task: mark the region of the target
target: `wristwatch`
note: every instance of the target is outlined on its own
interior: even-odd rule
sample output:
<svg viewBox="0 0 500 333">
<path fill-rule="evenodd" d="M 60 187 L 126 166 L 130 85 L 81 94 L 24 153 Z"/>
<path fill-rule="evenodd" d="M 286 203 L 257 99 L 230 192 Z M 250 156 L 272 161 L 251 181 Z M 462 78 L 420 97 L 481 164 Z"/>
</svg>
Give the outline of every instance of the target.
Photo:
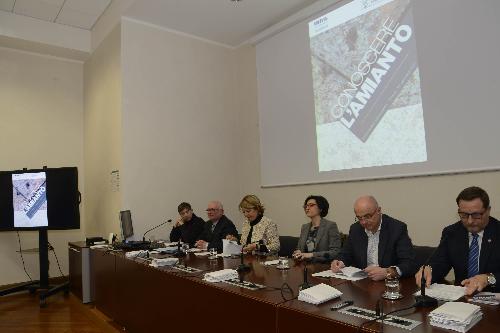
<svg viewBox="0 0 500 333">
<path fill-rule="evenodd" d="M 494 274 L 493 273 L 489 273 L 487 276 L 487 280 L 489 286 L 497 284 L 496 283 L 496 279 Z"/>
</svg>

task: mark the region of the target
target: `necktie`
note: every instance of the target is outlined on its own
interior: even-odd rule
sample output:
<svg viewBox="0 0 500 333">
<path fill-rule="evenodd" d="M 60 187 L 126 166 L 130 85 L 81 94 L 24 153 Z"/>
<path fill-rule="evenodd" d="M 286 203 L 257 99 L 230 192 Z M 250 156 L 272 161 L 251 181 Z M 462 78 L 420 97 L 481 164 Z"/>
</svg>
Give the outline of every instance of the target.
<svg viewBox="0 0 500 333">
<path fill-rule="evenodd" d="M 478 235 L 476 234 L 472 234 L 472 241 L 469 249 L 468 270 L 468 276 L 469 278 L 474 276 L 478 274 L 479 272 L 478 262 L 479 252 L 478 239 Z"/>
<path fill-rule="evenodd" d="M 212 234 L 216 226 L 215 224 L 212 224 L 211 228 Z"/>
</svg>

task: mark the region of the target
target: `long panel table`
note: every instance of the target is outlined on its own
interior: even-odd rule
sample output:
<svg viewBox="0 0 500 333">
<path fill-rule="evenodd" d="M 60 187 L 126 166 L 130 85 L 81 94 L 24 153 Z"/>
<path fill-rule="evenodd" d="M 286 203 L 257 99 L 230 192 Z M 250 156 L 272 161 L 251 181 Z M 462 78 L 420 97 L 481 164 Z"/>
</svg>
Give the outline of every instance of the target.
<svg viewBox="0 0 500 333">
<path fill-rule="evenodd" d="M 254 291 L 223 283 L 209 283 L 202 280 L 204 273 L 229 268 L 235 269 L 240 263 L 240 259 L 222 258 L 211 260 L 206 257 L 198 257 L 193 254 L 179 260 L 183 263 L 185 259 L 187 265 L 201 270 L 201 273 L 186 273 L 174 268 L 152 268 L 144 259 L 127 259 L 122 252 L 110 252 L 95 248 L 91 253 L 91 261 L 94 284 L 94 302 L 97 308 L 129 332 L 150 332 L 169 327 L 181 327 L 190 332 L 200 329 L 204 332 L 221 332 L 221 325 L 228 331 L 249 332 L 255 333 L 257 326 L 260 332 L 276 332 L 277 306 L 298 295 L 298 287 L 302 284 L 304 264 L 291 262 L 291 269 L 282 271 L 262 264 L 267 258 L 245 256 L 245 263 L 250 266 L 250 270 L 243 274 L 244 280 L 266 286 L 266 288 Z M 311 272 L 326 270 L 328 265 L 315 264 L 310 267 Z M 285 290 L 280 290 L 285 281 L 293 291 L 293 296 Z M 311 278 L 311 282 L 318 283 L 319 279 Z M 342 279 L 330 283 L 343 283 Z"/>
<path fill-rule="evenodd" d="M 317 306 L 294 300 L 281 305 L 278 309 L 278 332 L 288 332 L 313 327 L 320 332 L 336 327 L 336 332 L 357 332 L 359 326 L 368 320 L 330 310 L 332 302 L 328 302 Z M 386 288 L 383 282 L 376 282 L 366 279 L 354 282 L 349 282 L 335 286 L 343 293 L 342 300 L 354 300 L 354 306 L 371 310 L 375 309 L 377 301 L 381 300 L 384 313 L 410 307 L 416 302 L 413 295 L 416 290 L 414 278 L 401 279 L 401 293 L 405 296 L 401 299 L 393 301 L 383 300 L 381 296 Z M 422 322 L 416 327 L 410 332 L 420 333 L 441 332 L 455 332 L 434 327 L 429 324 L 428 314 L 434 308 L 412 308 L 412 309 L 396 313 L 394 315 Z M 483 313 L 483 319 L 468 332 L 496 332 L 500 323 L 500 311 L 497 306 L 481 305 Z M 373 323 L 363 328 L 369 331 L 392 333 L 409 331 L 385 324 L 382 329 L 381 323 Z"/>
<path fill-rule="evenodd" d="M 220 258 L 213 260 L 191 254 L 179 260 L 189 266 L 200 269 L 201 273 L 185 273 L 174 268 L 153 268 L 144 259 L 129 259 L 121 252 L 92 249 L 91 254 L 91 268 L 94 284 L 94 303 L 97 308 L 131 333 L 164 331 L 170 328 L 181 328 L 189 332 L 201 329 L 204 333 L 215 332 L 295 332 L 303 330 L 353 332 L 366 320 L 329 310 L 336 299 L 317 306 L 297 301 L 298 290 L 303 281 L 304 263 L 290 262 L 292 268 L 283 271 L 263 264 L 266 258 L 245 255 L 245 262 L 251 269 L 243 275 L 244 280 L 264 285 L 264 289 L 254 291 L 223 283 L 209 283 L 202 280 L 203 273 L 228 268 L 236 268 L 240 263 L 240 259 Z M 354 300 L 354 306 L 373 310 L 384 289 L 384 283 L 365 280 L 353 282 L 332 278 L 326 279 L 309 277 L 311 273 L 322 271 L 329 267 L 324 264 L 308 264 L 309 280 L 313 283 L 327 283 L 343 292 L 342 300 Z M 499 307 L 481 305 L 485 317 L 469 331 L 472 333 L 493 332 L 500 324 Z M 414 303 L 413 293 L 416 288 L 412 278 L 402 280 L 402 292 L 405 297 L 397 301 L 383 301 L 385 312 L 409 306 Z M 413 309 L 397 315 L 423 322 L 410 332 L 421 333 L 448 331 L 428 325 L 427 315 L 432 309 Z M 389 333 L 406 331 L 385 324 L 382 330 Z M 382 327 L 378 322 L 366 327 L 365 331 L 381 331 Z M 293 300 L 291 294 L 280 289 L 285 282 L 293 289 Z"/>
</svg>

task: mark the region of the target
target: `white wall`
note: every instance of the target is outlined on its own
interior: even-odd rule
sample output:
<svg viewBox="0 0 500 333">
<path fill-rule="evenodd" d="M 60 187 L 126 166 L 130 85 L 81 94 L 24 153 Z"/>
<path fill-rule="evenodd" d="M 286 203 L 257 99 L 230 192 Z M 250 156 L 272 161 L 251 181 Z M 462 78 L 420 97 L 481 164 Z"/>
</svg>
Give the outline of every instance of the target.
<svg viewBox="0 0 500 333">
<path fill-rule="evenodd" d="M 176 218 L 178 204 L 183 201 L 189 201 L 198 215 L 206 219 L 205 210 L 208 200 L 219 199 L 224 203 L 229 218 L 236 218 L 238 201 L 237 154 L 239 133 L 236 124 L 238 110 L 235 103 L 235 76 L 233 51 L 223 47 L 125 19 L 122 23 L 123 126 L 123 154 L 122 181 L 123 209 L 131 209 L 136 237 L 141 237 L 144 231 L 168 218 Z M 170 227 L 156 231 L 156 237 L 168 237 Z"/>
<path fill-rule="evenodd" d="M 119 224 L 118 215 L 121 205 L 121 192 L 112 186 L 111 179 L 111 173 L 115 170 L 120 171 L 122 154 L 122 136 L 121 113 L 122 101 L 121 62 L 121 30 L 119 24 L 97 48 L 85 63 L 84 68 L 84 91 L 85 111 L 84 122 L 85 166 L 86 177 L 85 182 L 86 193 L 84 197 L 86 212 L 87 236 L 105 236 L 111 232 L 119 234 Z"/>
<path fill-rule="evenodd" d="M 183 200 L 191 202 L 199 215 L 205 218 L 204 209 L 207 201 L 214 198 L 224 201 L 227 214 L 240 229 L 242 218 L 237 209 L 238 202 L 245 194 L 254 193 L 260 196 L 267 208 L 267 214 L 277 222 L 282 235 L 298 235 L 301 224 L 307 222 L 301 207 L 306 196 L 310 194 L 321 194 L 328 198 L 332 206 L 329 217 L 338 223 L 341 231 L 347 232 L 353 220 L 352 203 L 358 196 L 368 193 L 376 196 L 385 212 L 408 223 L 410 234 L 416 244 L 434 245 L 438 242 L 441 228 L 457 220 L 455 198 L 461 189 L 473 185 L 483 186 L 492 198 L 492 215 L 500 216 L 500 210 L 494 205 L 500 196 L 500 172 L 495 172 L 327 184 L 261 189 L 260 184 L 259 122 L 257 108 L 255 50 L 253 46 L 246 46 L 236 50 L 231 50 L 130 20 L 124 20 L 122 24 L 123 118 L 123 209 L 131 209 L 138 237 L 146 229 L 176 215 L 176 205 Z M 169 228 L 156 232 L 157 237 L 166 237 Z M 297 159 L 301 158 L 301 152 L 297 150 Z"/>
<path fill-rule="evenodd" d="M 0 161 L 0 170 L 8 170 L 26 168 L 77 166 L 79 170 L 80 191 L 83 192 L 83 108 L 82 63 L 49 57 L 0 47 L 0 150 L 2 154 Z M 0 232 L 0 285 L 9 284 L 29 280 L 23 270 L 21 260 L 18 253 L 17 237 L 15 232 Z M 68 274 L 67 251 L 67 242 L 81 240 L 84 234 L 83 230 L 73 230 L 71 231 L 49 231 L 48 236 L 57 253 L 64 274 Z M 38 233 L 33 231 L 20 232 L 23 249 L 38 247 Z M 28 272 L 34 278 L 39 278 L 38 254 L 25 254 L 25 260 Z M 58 268 L 52 253 L 50 253 L 50 276 L 59 276 Z M 83 203 L 79 208 L 83 214 Z"/>
<path fill-rule="evenodd" d="M 474 185 L 482 187 L 489 193 L 492 204 L 491 215 L 500 218 L 500 172 L 472 173 L 468 174 L 354 182 L 270 188 L 260 189 L 260 167 L 258 117 L 257 107 L 255 50 L 251 46 L 237 50 L 237 89 L 239 117 L 238 124 L 238 132 L 241 138 L 238 150 L 239 198 L 248 193 L 255 193 L 259 196 L 268 209 L 266 213 L 278 223 L 280 235 L 299 235 L 301 224 L 307 222 L 301 207 L 306 196 L 310 194 L 317 194 L 325 196 L 333 207 L 328 217 L 337 222 L 341 231 L 347 233 L 354 219 L 352 204 L 357 197 L 364 194 L 373 194 L 378 200 L 384 212 L 407 223 L 410 235 L 416 245 L 437 245 L 443 227 L 457 221 L 455 198 L 463 188 Z M 301 151 L 296 151 L 297 159 L 301 159 Z M 464 158 L 469 155 L 464 151 Z"/>
</svg>

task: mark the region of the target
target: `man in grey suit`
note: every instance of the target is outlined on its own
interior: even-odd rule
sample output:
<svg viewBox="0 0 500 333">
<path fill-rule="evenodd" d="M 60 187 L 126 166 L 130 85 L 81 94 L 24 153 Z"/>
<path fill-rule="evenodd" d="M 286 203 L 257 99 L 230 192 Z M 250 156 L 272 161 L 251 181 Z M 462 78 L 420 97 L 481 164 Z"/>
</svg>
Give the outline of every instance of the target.
<svg viewBox="0 0 500 333">
<path fill-rule="evenodd" d="M 351 225 L 347 241 L 337 257 L 331 263 L 332 272 L 339 272 L 344 266 L 353 266 L 364 270 L 372 280 L 382 280 L 389 276 L 399 277 L 412 276 L 416 271 L 415 255 L 411 240 L 408 235 L 406 224 L 382 213 L 381 208 L 373 196 L 362 196 L 355 201 L 354 210 L 357 222 Z"/>
</svg>

